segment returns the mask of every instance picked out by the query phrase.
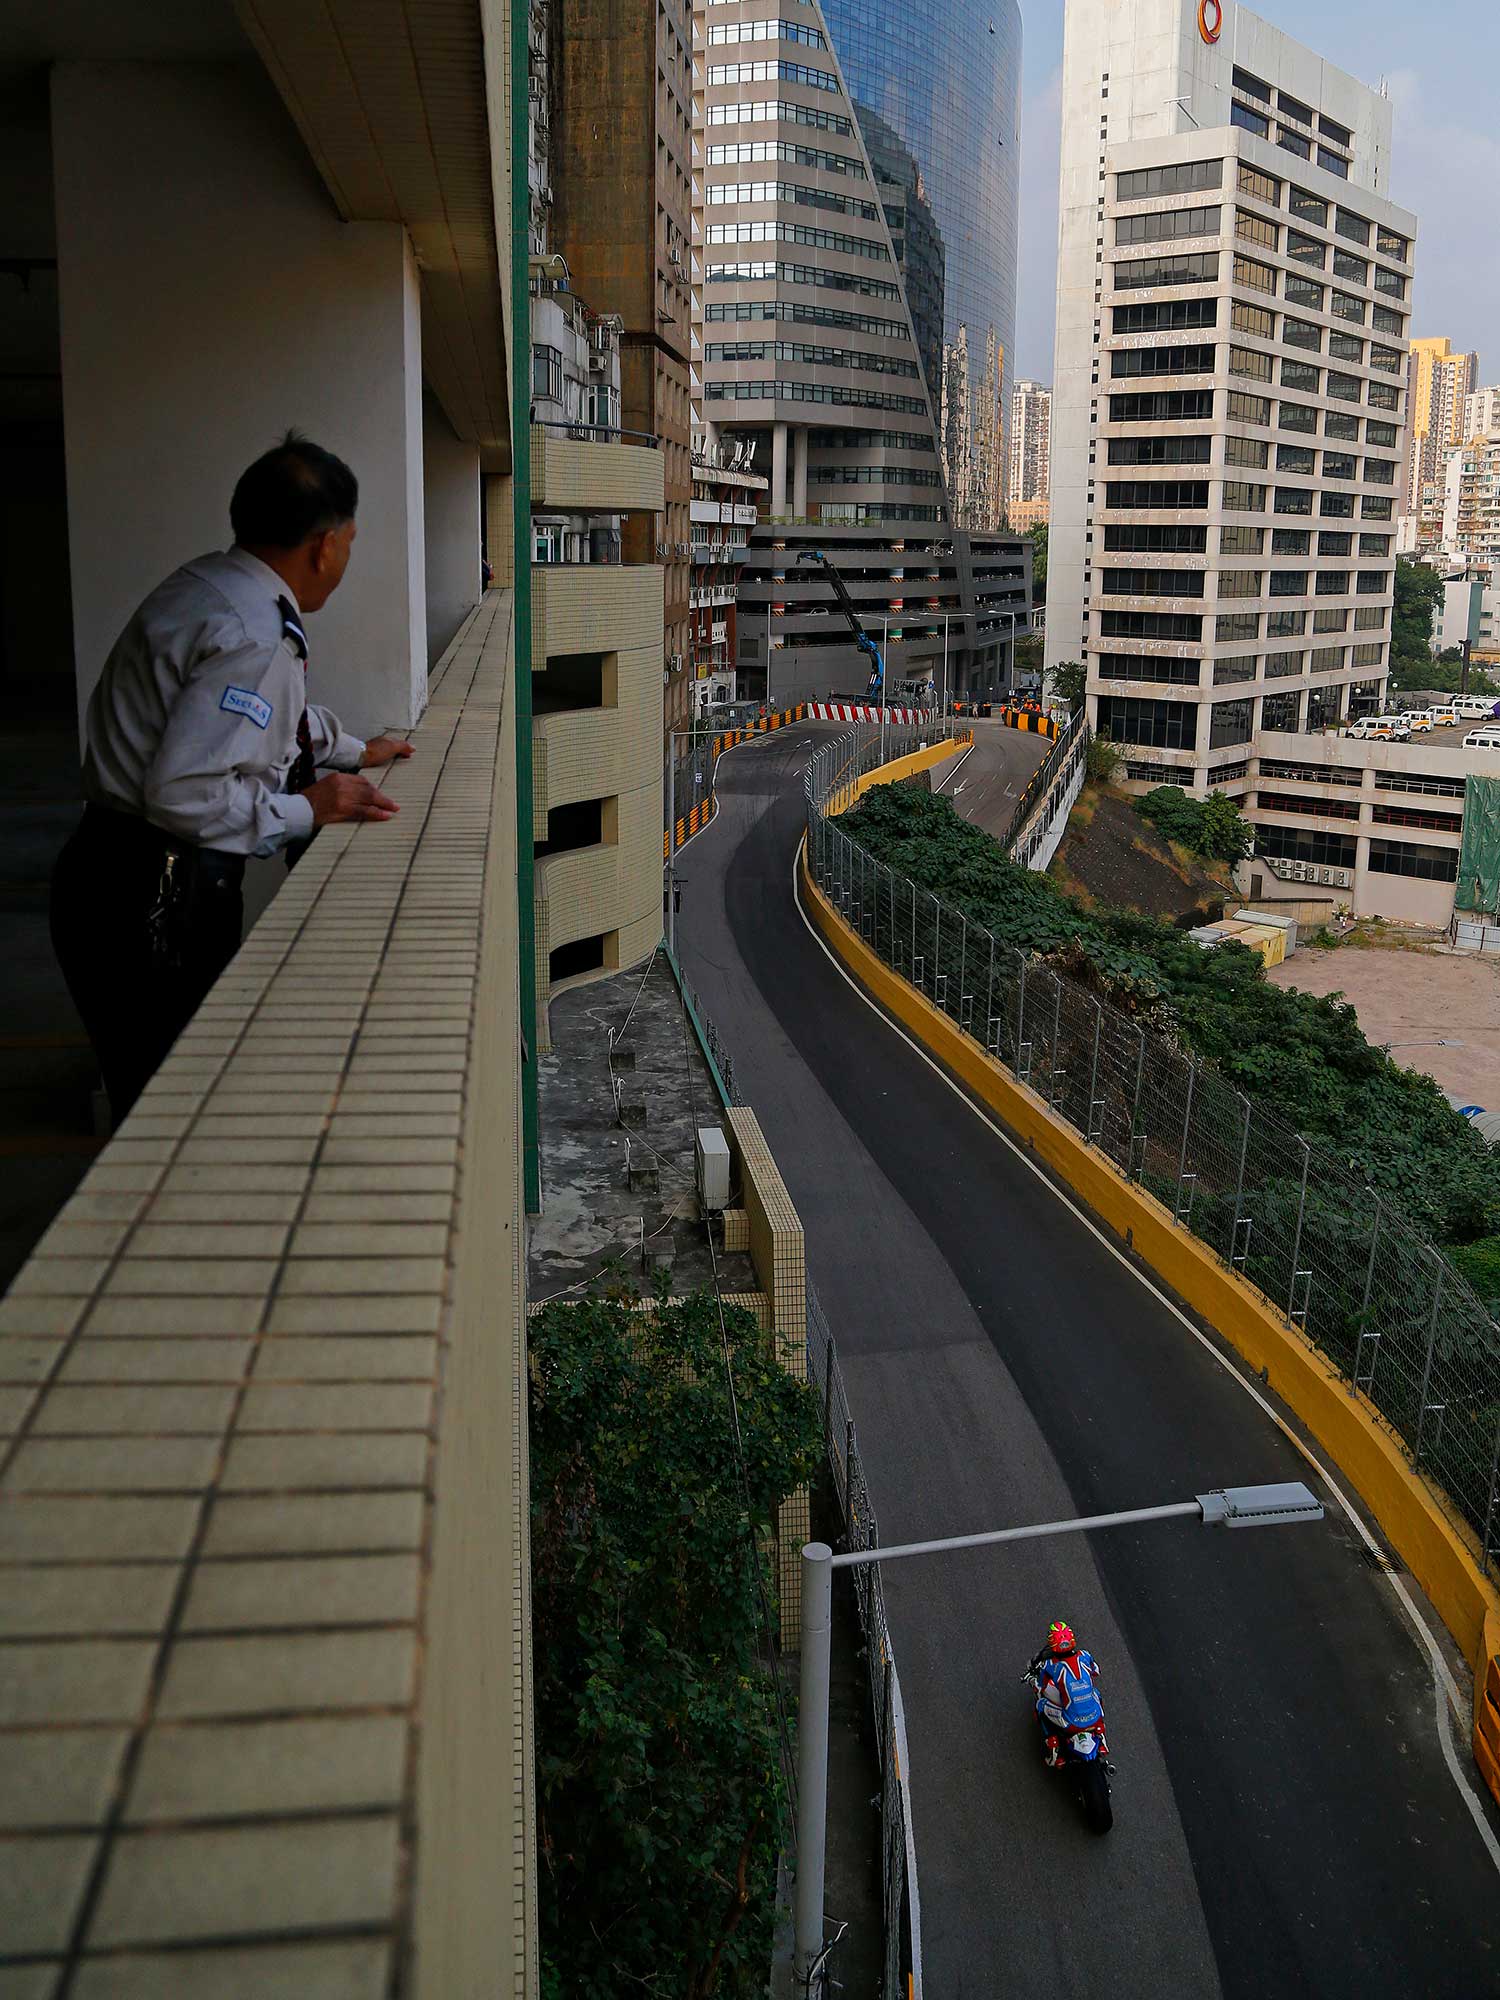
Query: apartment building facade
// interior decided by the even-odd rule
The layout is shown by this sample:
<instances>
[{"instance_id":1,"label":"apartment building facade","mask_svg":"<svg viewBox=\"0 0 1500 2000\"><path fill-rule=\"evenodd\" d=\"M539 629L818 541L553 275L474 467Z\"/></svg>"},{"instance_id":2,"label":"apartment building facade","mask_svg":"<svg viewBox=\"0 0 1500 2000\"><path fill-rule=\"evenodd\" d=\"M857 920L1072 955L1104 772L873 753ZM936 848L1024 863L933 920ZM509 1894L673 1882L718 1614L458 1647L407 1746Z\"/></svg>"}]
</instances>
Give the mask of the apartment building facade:
<instances>
[{"instance_id":1,"label":"apartment building facade","mask_svg":"<svg viewBox=\"0 0 1500 2000\"><path fill-rule=\"evenodd\" d=\"M1461 439L1500 436L1500 386L1486 386L1465 397L1460 435Z\"/></svg>"},{"instance_id":2,"label":"apartment building facade","mask_svg":"<svg viewBox=\"0 0 1500 2000\"><path fill-rule=\"evenodd\" d=\"M1414 219L1386 199L1390 104L1239 5L1197 7L1184 0L1070 0L1065 42L1058 324L1053 392L1047 665L1086 660L1089 720L1125 747L1128 781L1243 790L1257 754L1378 705L1388 676Z\"/></svg>"},{"instance_id":3,"label":"apartment building facade","mask_svg":"<svg viewBox=\"0 0 1500 2000\"><path fill-rule=\"evenodd\" d=\"M1467 404L1478 384L1478 353L1455 353L1448 337L1421 337L1411 340L1408 367L1408 435L1405 489L1400 510L1411 522L1401 540L1413 552L1438 547L1442 539L1446 459L1449 450L1474 434L1467 421Z\"/></svg>"},{"instance_id":4,"label":"apartment building facade","mask_svg":"<svg viewBox=\"0 0 1500 2000\"><path fill-rule=\"evenodd\" d=\"M1030 380L1018 382L1011 393L1006 496L1006 515L1011 527L1019 532L1047 522L1050 473L1051 388Z\"/></svg>"},{"instance_id":5,"label":"apartment building facade","mask_svg":"<svg viewBox=\"0 0 1500 2000\"><path fill-rule=\"evenodd\" d=\"M1500 435L1476 435L1446 453L1443 478L1440 547L1450 555L1492 564L1500 560Z\"/></svg>"}]
</instances>

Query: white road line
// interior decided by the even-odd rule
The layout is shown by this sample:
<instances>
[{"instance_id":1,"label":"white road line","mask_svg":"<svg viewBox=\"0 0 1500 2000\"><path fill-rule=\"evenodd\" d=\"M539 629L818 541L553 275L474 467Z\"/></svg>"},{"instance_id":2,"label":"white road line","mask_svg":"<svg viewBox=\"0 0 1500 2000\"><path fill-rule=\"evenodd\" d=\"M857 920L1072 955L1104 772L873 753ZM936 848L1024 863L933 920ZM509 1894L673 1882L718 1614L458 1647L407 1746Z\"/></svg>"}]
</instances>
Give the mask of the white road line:
<instances>
[{"instance_id":1,"label":"white road line","mask_svg":"<svg viewBox=\"0 0 1500 2000\"><path fill-rule=\"evenodd\" d=\"M800 896L798 857L793 857L792 876L794 903L807 930L840 977L885 1026L908 1046L975 1117L992 1132L1039 1181L1192 1336L1256 1404L1314 1470L1371 1553L1379 1558L1379 1546L1325 1465L1233 1363L1151 1279L1036 1164L993 1117L979 1107L916 1040L894 1023L848 972L808 917ZM1471 1726L1454 1679L1427 1624L1399 1576L1384 1572L1429 1658L1432 1672L1438 1736L1445 1763L1493 1864L1500 1872L1500 1842L1460 1765L1452 1739L1450 1707L1466 1730Z\"/></svg>"}]
</instances>

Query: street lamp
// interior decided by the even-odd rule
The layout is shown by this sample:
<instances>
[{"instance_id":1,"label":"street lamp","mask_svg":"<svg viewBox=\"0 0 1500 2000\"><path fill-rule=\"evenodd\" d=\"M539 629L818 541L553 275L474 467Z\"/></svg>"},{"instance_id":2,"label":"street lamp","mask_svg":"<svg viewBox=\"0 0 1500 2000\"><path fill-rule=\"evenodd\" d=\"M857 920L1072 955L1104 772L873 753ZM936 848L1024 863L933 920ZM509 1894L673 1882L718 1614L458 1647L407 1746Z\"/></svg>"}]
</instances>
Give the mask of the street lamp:
<instances>
[{"instance_id":1,"label":"street lamp","mask_svg":"<svg viewBox=\"0 0 1500 2000\"><path fill-rule=\"evenodd\" d=\"M795 1966L802 1990L811 1991L823 1945L831 1643L832 1571L836 1569L1030 1539L1178 1518L1196 1518L1206 1525L1253 1527L1323 1519L1324 1509L1313 1493L1300 1481L1216 1490L1183 1502L948 1538L835 1554L826 1543L810 1542L801 1551L802 1617L798 1747L798 1789L795 1930Z\"/></svg>"}]
</instances>

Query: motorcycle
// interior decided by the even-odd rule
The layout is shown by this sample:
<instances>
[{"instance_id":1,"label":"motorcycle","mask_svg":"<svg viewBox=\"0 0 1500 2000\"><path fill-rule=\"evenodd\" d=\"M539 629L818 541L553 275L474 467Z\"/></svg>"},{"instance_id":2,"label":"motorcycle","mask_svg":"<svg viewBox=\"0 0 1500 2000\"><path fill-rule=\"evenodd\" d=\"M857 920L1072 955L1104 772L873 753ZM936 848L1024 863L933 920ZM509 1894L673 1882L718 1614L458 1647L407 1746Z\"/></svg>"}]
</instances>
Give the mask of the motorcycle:
<instances>
[{"instance_id":1,"label":"motorcycle","mask_svg":"<svg viewBox=\"0 0 1500 2000\"><path fill-rule=\"evenodd\" d=\"M1047 1723L1048 1732L1056 1741L1056 1757L1048 1765L1066 1775L1077 1797L1087 1828L1097 1836L1108 1832L1114 1824L1109 1775L1116 1768L1109 1760L1101 1721L1077 1728ZM1020 1677L1039 1695L1040 1691L1039 1675L1034 1667Z\"/></svg>"}]
</instances>

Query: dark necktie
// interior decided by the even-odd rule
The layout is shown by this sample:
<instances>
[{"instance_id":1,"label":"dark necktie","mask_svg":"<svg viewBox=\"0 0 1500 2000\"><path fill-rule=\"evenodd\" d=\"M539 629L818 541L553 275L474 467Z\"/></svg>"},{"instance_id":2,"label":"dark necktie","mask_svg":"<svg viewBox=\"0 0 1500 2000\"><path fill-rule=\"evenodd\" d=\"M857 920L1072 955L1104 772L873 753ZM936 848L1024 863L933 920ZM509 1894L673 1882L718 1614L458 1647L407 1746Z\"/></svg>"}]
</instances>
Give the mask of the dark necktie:
<instances>
[{"instance_id":1,"label":"dark necktie","mask_svg":"<svg viewBox=\"0 0 1500 2000\"><path fill-rule=\"evenodd\" d=\"M301 793L315 781L316 769L305 700L298 720L296 734L298 753L289 773L286 788L289 793ZM284 637L290 640L306 671L308 652L306 636L297 612L289 599L282 595L277 601L282 619Z\"/></svg>"}]
</instances>

